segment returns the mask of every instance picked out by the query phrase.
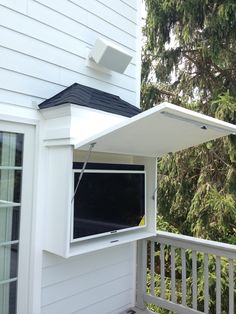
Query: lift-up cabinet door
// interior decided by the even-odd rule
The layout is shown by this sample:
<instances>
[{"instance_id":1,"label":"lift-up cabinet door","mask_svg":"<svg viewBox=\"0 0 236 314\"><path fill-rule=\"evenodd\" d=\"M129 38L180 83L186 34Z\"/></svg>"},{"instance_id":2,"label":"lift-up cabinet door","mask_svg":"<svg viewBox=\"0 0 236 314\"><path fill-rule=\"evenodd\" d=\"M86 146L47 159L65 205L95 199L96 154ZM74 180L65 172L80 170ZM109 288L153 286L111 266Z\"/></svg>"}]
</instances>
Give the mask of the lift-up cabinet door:
<instances>
[{"instance_id":1,"label":"lift-up cabinet door","mask_svg":"<svg viewBox=\"0 0 236 314\"><path fill-rule=\"evenodd\" d=\"M84 150L89 150L90 144L95 143L93 151L108 153L127 154L127 155L151 157L160 157L171 152L173 153L191 147L231 134L235 134L236 130L236 126L214 118L174 105L167 103L163 103L131 118L120 124L86 140L75 145L75 149Z\"/></svg>"},{"instance_id":2,"label":"lift-up cabinet door","mask_svg":"<svg viewBox=\"0 0 236 314\"><path fill-rule=\"evenodd\" d=\"M173 153L215 139L236 133L236 126L168 103L164 103L126 120L117 125L83 141L77 142L75 146L69 145L53 146L48 149L48 162L47 182L48 186L47 197L48 208L45 219L46 223L45 242L44 249L61 256L68 257L85 253L149 237L156 233L156 201L155 197L156 187L156 158L171 152ZM73 197L74 193L73 178L73 162L83 162L85 161L103 163L123 163L135 164L144 166L145 172L145 194L146 226L137 229L89 239L83 239L78 242L72 241L71 234L73 227Z\"/></svg>"}]
</instances>

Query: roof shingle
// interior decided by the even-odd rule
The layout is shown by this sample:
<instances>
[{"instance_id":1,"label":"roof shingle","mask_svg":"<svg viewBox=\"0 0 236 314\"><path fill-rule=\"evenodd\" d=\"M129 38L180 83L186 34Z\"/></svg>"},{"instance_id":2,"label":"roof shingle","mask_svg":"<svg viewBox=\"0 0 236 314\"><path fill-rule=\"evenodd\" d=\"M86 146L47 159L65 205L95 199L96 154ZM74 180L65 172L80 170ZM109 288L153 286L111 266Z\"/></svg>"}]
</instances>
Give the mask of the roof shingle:
<instances>
[{"instance_id":1,"label":"roof shingle","mask_svg":"<svg viewBox=\"0 0 236 314\"><path fill-rule=\"evenodd\" d=\"M140 113L141 111L140 109L123 100L118 96L96 89L76 83L75 83L54 96L46 100L39 105L39 108L42 109L53 107L68 103L91 108L111 113L128 117L131 117Z\"/></svg>"}]
</instances>

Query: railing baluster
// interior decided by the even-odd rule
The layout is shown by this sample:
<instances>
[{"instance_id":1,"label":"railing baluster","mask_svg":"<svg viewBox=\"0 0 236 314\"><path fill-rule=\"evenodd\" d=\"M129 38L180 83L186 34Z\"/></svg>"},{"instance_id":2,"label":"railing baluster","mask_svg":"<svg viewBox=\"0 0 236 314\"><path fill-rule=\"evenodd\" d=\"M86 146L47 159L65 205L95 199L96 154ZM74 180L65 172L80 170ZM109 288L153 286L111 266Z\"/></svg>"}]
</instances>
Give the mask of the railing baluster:
<instances>
[{"instance_id":1,"label":"railing baluster","mask_svg":"<svg viewBox=\"0 0 236 314\"><path fill-rule=\"evenodd\" d=\"M182 305L186 305L186 256L185 249L181 249L181 255L182 271Z\"/></svg>"},{"instance_id":2,"label":"railing baluster","mask_svg":"<svg viewBox=\"0 0 236 314\"><path fill-rule=\"evenodd\" d=\"M151 241L151 265L150 269L151 281L151 295L155 296L155 272L154 272L155 258L154 250L155 242L153 241Z\"/></svg>"},{"instance_id":3,"label":"railing baluster","mask_svg":"<svg viewBox=\"0 0 236 314\"><path fill-rule=\"evenodd\" d=\"M165 246L166 245L162 244L160 246L160 259L161 275L161 298L164 299L165 299L165 250L164 252L165 248Z\"/></svg>"},{"instance_id":4,"label":"railing baluster","mask_svg":"<svg viewBox=\"0 0 236 314\"><path fill-rule=\"evenodd\" d=\"M153 304L162 309L181 314L187 314L200 313L209 314L210 310L210 279L215 275L214 283L216 284L216 294L213 301L216 305L215 314L220 314L228 309L228 314L236 314L235 309L235 296L234 292L235 286L235 271L236 251L235 246L222 243L194 238L182 235L177 235L159 231L157 237L148 239L151 241L149 262L151 264L147 265L147 241L142 241L141 251L138 250L139 254L139 259L140 265L138 265L137 274L137 301L136 305L144 310L147 304ZM204 276L204 309L199 310L198 298L200 290L198 288L198 266L199 261L198 254L202 254L204 264L201 268ZM223 270L225 270L225 259L228 259L228 270L227 274L228 288L228 305L223 309L221 279ZM181 250L182 282L181 287L182 297L181 304L178 304L179 280L176 276L177 255ZM155 295L156 284L155 281L155 264L160 260L160 289L161 287L160 297ZM192 252L192 270L191 274L192 280L192 292L188 291L189 269L187 254L189 250ZM151 280L150 287L151 295L146 290L146 272L147 266L150 268ZM165 279L171 280L171 299L167 298L166 290L167 286ZM214 274L209 265L209 260L214 257L216 258ZM160 250L160 259L155 258L155 250ZM190 308L187 304L188 299L192 296L192 305ZM171 268L170 270L171 274L167 273L167 264L169 261ZM168 262L165 260L166 254L166 250L168 250L168 258ZM224 266L220 264L224 262Z\"/></svg>"},{"instance_id":5,"label":"railing baluster","mask_svg":"<svg viewBox=\"0 0 236 314\"><path fill-rule=\"evenodd\" d=\"M138 262L137 269L137 299L136 303L139 308L141 309L145 309L146 305L144 301L144 297L147 293L146 289L147 283L147 240L143 239L145 240L139 241L138 240L137 253Z\"/></svg>"},{"instance_id":6,"label":"railing baluster","mask_svg":"<svg viewBox=\"0 0 236 314\"><path fill-rule=\"evenodd\" d=\"M209 312L209 272L208 263L209 261L208 254L205 253L204 256L204 313L208 314Z\"/></svg>"},{"instance_id":7,"label":"railing baluster","mask_svg":"<svg viewBox=\"0 0 236 314\"><path fill-rule=\"evenodd\" d=\"M176 281L175 264L175 249L177 249L173 246L171 246L171 301L175 303L176 303Z\"/></svg>"},{"instance_id":8,"label":"railing baluster","mask_svg":"<svg viewBox=\"0 0 236 314\"><path fill-rule=\"evenodd\" d=\"M221 314L221 258L218 256L216 256L216 314Z\"/></svg>"},{"instance_id":9,"label":"railing baluster","mask_svg":"<svg viewBox=\"0 0 236 314\"><path fill-rule=\"evenodd\" d=\"M143 248L142 249L142 263L144 268L143 277L143 292L145 291L146 293L147 279L147 240L143 240L142 243Z\"/></svg>"},{"instance_id":10,"label":"railing baluster","mask_svg":"<svg viewBox=\"0 0 236 314\"><path fill-rule=\"evenodd\" d=\"M234 264L232 259L229 259L229 314L234 314Z\"/></svg>"},{"instance_id":11,"label":"railing baluster","mask_svg":"<svg viewBox=\"0 0 236 314\"><path fill-rule=\"evenodd\" d=\"M196 251L192 251L192 281L193 279L192 286L192 303L193 309L197 309L197 258Z\"/></svg>"}]
</instances>

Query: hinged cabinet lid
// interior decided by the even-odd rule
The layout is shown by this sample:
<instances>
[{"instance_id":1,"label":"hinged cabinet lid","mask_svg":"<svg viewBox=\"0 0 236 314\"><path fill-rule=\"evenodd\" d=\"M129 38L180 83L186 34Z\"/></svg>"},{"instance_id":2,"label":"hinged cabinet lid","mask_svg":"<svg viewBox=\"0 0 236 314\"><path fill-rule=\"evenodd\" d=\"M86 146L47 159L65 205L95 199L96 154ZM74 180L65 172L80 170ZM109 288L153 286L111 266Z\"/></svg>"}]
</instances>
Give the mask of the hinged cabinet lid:
<instances>
[{"instance_id":1,"label":"hinged cabinet lid","mask_svg":"<svg viewBox=\"0 0 236 314\"><path fill-rule=\"evenodd\" d=\"M81 150L88 150L91 143L96 143L92 150L98 152L124 154L137 156L156 157L160 157L168 153L172 153L210 141L227 135L236 133L236 126L232 124L174 105L167 103L163 103L155 107L139 114L97 135L76 144L75 148Z\"/></svg>"}]
</instances>

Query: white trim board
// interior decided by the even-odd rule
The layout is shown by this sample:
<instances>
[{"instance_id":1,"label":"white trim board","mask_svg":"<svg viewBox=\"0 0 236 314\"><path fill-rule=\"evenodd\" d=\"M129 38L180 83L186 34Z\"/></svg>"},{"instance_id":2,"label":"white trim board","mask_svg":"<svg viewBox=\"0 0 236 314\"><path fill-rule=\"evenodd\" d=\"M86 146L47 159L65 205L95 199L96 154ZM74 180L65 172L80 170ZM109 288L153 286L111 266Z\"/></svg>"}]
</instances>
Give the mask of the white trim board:
<instances>
[{"instance_id":1,"label":"white trim board","mask_svg":"<svg viewBox=\"0 0 236 314\"><path fill-rule=\"evenodd\" d=\"M33 183L34 163L34 153L35 133L36 131L34 126L21 123L7 121L3 121L1 116L0 124L1 124L0 130L4 132L20 133L24 135L23 164L22 181L21 204L17 203L13 203L10 205L17 206L21 205L20 224L19 247L18 267L17 290L17 313L26 313L24 314L32 313L29 303L31 302L30 293L32 289L31 288L36 286L37 283L33 282L34 271L33 262L30 258L32 250L35 246L35 244L32 239L34 236L34 231L31 223L34 216L33 197L35 190Z\"/></svg>"},{"instance_id":2,"label":"white trim board","mask_svg":"<svg viewBox=\"0 0 236 314\"><path fill-rule=\"evenodd\" d=\"M96 143L93 151L100 152L124 154L137 156L156 157L160 157L168 153L173 153L191 147L225 136L236 133L236 126L232 124L183 108L169 103L163 103L155 107L139 114L109 129L76 144L75 148L81 150L88 150L91 143Z\"/></svg>"}]
</instances>

